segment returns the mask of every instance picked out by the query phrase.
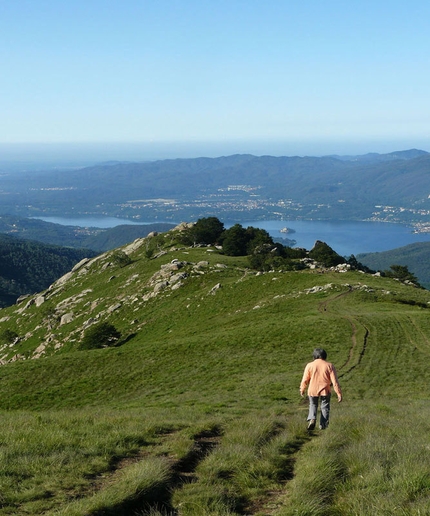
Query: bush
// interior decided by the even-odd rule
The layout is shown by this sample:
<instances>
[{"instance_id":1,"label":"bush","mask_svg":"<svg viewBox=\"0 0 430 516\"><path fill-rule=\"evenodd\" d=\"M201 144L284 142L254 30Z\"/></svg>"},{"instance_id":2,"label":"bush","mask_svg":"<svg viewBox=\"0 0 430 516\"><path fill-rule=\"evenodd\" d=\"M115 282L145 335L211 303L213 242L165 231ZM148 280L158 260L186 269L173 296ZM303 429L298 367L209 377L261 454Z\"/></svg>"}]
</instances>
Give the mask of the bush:
<instances>
[{"instance_id":1,"label":"bush","mask_svg":"<svg viewBox=\"0 0 430 516\"><path fill-rule=\"evenodd\" d=\"M120 250L118 250L111 254L111 261L113 264L118 266L122 268L132 263L132 259L124 252Z\"/></svg>"},{"instance_id":2,"label":"bush","mask_svg":"<svg viewBox=\"0 0 430 516\"><path fill-rule=\"evenodd\" d=\"M118 340L121 336L121 333L113 325L106 322L103 322L96 325L90 327L85 333L83 339L81 343L81 349L94 349L106 347L115 346Z\"/></svg>"},{"instance_id":3,"label":"bush","mask_svg":"<svg viewBox=\"0 0 430 516\"><path fill-rule=\"evenodd\" d=\"M8 329L6 329L0 333L0 343L5 344L11 344L15 342L19 337L19 336L15 331Z\"/></svg>"}]
</instances>

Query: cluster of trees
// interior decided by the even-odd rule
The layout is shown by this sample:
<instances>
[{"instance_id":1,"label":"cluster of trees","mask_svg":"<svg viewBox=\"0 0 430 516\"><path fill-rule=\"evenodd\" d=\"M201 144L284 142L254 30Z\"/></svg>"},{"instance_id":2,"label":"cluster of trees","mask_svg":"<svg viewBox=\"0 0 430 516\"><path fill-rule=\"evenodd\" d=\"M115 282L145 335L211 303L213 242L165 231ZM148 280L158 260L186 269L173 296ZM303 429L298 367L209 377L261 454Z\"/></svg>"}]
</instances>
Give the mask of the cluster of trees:
<instances>
[{"instance_id":1,"label":"cluster of trees","mask_svg":"<svg viewBox=\"0 0 430 516\"><path fill-rule=\"evenodd\" d=\"M318 240L310 251L300 248L288 247L274 241L267 231L252 226L245 228L240 224L236 224L226 230L224 224L216 217L199 218L196 224L184 231L181 237L181 242L187 245L220 245L224 254L231 256L248 256L250 267L259 270L268 270L274 268L283 268L287 270L304 268L303 262L298 261L302 258L308 257L327 267L332 267L346 262L354 269L370 273L375 272L358 261L353 254L347 260L334 251L330 246ZM384 275L419 285L417 279L405 266L392 265L390 271L383 271Z\"/></svg>"},{"instance_id":2,"label":"cluster of trees","mask_svg":"<svg viewBox=\"0 0 430 516\"><path fill-rule=\"evenodd\" d=\"M199 218L196 224L184 231L181 237L181 242L187 245L221 245L223 253L229 256L248 256L250 267L260 270L268 270L274 267L283 267L288 269L304 267L296 260L306 256L306 251L302 249L294 249L275 242L266 230L250 226L245 228L240 224L236 224L226 230L224 224L216 217Z\"/></svg>"}]
</instances>

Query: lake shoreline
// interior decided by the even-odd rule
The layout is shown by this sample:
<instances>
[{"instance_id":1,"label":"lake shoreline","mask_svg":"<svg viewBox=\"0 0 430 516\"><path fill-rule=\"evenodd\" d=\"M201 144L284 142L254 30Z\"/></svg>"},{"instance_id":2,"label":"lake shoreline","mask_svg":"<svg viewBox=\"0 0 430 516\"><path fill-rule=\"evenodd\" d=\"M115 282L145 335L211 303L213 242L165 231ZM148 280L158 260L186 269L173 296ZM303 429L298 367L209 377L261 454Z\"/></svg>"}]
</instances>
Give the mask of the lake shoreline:
<instances>
[{"instance_id":1,"label":"lake shoreline","mask_svg":"<svg viewBox=\"0 0 430 516\"><path fill-rule=\"evenodd\" d=\"M346 257L363 253L387 251L417 242L430 241L430 232L414 232L414 226L395 222L381 221L354 221L292 220L253 220L239 223L245 227L252 226L264 229L274 238L282 237L281 229L287 227L294 232L295 247L303 247L310 250L317 240L324 241L339 254ZM114 217L104 216L100 217L32 217L37 219L62 225L108 229L121 225L144 225L162 223L174 226L179 223L172 221L135 221ZM234 224L224 224L227 228Z\"/></svg>"}]
</instances>

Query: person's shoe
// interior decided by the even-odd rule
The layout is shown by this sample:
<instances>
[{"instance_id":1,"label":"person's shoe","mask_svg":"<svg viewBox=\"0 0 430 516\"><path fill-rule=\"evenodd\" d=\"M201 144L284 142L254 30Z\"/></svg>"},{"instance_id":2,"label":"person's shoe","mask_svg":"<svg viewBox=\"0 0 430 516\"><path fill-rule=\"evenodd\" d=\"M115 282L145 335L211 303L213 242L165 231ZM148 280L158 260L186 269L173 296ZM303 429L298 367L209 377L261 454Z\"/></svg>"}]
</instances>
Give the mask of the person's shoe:
<instances>
[{"instance_id":1,"label":"person's shoe","mask_svg":"<svg viewBox=\"0 0 430 516\"><path fill-rule=\"evenodd\" d=\"M311 419L309 422L307 429L311 431L312 430L314 430L316 422L316 420L315 419Z\"/></svg>"},{"instance_id":2,"label":"person's shoe","mask_svg":"<svg viewBox=\"0 0 430 516\"><path fill-rule=\"evenodd\" d=\"M327 429L328 425L328 423L322 423L324 424L320 424L319 427L320 430L324 430Z\"/></svg>"}]
</instances>

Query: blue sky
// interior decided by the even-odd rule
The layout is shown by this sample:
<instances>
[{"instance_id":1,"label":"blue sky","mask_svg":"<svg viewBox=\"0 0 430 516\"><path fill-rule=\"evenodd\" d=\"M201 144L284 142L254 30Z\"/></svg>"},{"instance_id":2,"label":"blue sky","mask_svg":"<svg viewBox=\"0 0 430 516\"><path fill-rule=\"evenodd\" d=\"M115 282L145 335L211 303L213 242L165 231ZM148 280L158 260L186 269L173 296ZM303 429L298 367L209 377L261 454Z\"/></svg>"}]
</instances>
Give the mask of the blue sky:
<instances>
[{"instance_id":1,"label":"blue sky","mask_svg":"<svg viewBox=\"0 0 430 516\"><path fill-rule=\"evenodd\" d=\"M358 2L309 0L260 0L181 0L84 0L0 0L0 84L0 144L87 142L102 144L136 143L159 146L169 142L200 145L204 142L215 142L234 152L281 149L320 153L397 150L414 147L430 150L430 1L363 1Z\"/></svg>"}]
</instances>

